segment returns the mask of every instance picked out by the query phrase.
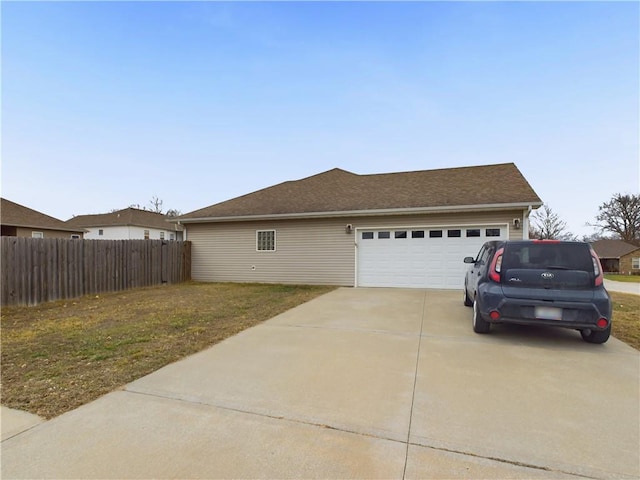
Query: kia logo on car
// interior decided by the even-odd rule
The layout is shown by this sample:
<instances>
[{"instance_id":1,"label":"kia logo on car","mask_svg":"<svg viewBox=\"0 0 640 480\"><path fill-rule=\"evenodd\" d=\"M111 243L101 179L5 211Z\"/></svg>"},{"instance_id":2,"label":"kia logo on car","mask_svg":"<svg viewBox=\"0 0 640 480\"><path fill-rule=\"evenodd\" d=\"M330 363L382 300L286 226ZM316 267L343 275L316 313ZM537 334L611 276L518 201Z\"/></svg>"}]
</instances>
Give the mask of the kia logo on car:
<instances>
[{"instance_id":1,"label":"kia logo on car","mask_svg":"<svg viewBox=\"0 0 640 480\"><path fill-rule=\"evenodd\" d=\"M541 274L541 277L544 279L549 280L554 278L554 274L550 272L545 272Z\"/></svg>"}]
</instances>

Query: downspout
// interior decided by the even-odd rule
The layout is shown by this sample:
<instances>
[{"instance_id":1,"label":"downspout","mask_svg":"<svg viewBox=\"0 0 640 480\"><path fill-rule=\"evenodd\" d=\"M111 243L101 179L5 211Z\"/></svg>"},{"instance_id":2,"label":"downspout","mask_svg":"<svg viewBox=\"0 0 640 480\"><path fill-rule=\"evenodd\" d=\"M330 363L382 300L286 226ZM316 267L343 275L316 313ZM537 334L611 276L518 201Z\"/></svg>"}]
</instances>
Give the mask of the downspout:
<instances>
[{"instance_id":1,"label":"downspout","mask_svg":"<svg viewBox=\"0 0 640 480\"><path fill-rule=\"evenodd\" d=\"M525 240L529 239L529 217L532 211L532 207L533 206L529 205L523 221L523 239Z\"/></svg>"},{"instance_id":2,"label":"downspout","mask_svg":"<svg viewBox=\"0 0 640 480\"><path fill-rule=\"evenodd\" d=\"M187 232L185 227L183 225L183 229L182 231L183 235L182 237L182 241L186 241L187 239ZM176 222L177 226L181 226L181 222L179 220ZM176 237L177 235L178 230L176 228Z\"/></svg>"}]
</instances>

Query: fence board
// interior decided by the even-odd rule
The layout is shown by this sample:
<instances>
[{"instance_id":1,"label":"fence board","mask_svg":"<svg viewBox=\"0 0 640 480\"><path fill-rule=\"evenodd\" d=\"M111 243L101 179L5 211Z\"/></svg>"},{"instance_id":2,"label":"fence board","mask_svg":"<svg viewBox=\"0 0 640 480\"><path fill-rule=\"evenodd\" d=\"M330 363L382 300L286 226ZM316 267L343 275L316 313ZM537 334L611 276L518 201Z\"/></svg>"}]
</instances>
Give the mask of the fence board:
<instances>
[{"instance_id":1,"label":"fence board","mask_svg":"<svg viewBox=\"0 0 640 480\"><path fill-rule=\"evenodd\" d=\"M2 306L13 305L34 305L42 302L73 298L90 294L187 281L191 279L191 242L181 242L157 240L91 240L43 239L12 237L0 237L1 247L0 301Z\"/></svg>"}]
</instances>

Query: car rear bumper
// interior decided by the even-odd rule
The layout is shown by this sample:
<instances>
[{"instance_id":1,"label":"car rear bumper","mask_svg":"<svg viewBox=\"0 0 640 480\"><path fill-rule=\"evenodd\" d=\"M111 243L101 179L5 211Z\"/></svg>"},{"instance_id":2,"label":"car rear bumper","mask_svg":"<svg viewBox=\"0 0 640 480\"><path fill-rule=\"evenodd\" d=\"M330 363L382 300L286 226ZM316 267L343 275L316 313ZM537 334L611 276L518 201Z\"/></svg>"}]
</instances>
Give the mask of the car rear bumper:
<instances>
[{"instance_id":1,"label":"car rear bumper","mask_svg":"<svg viewBox=\"0 0 640 480\"><path fill-rule=\"evenodd\" d=\"M591 302L557 301L547 301L531 299L513 298L505 297L502 292L488 291L479 295L479 312L483 319L491 323L512 323L516 324L550 326L578 329L605 330L611 322L611 306L608 297ZM546 318L541 312L550 310L558 314L558 318ZM607 325L601 327L597 325L598 320L603 318L607 320ZM497 318L495 311L499 314Z\"/></svg>"}]
</instances>

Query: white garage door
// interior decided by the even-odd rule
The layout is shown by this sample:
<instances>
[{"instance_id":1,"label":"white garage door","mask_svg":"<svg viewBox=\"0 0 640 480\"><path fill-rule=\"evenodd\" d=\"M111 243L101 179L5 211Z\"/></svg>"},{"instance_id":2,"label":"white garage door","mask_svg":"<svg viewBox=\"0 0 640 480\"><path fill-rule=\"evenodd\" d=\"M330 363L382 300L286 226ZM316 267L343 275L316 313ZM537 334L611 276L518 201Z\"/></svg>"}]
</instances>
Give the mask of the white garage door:
<instances>
[{"instance_id":1,"label":"white garage door","mask_svg":"<svg viewBox=\"0 0 640 480\"><path fill-rule=\"evenodd\" d=\"M358 286L369 287L399 287L455 289L462 288L468 265L463 263L464 256L476 256L485 241L506 239L507 229L505 225L486 226L442 227L370 229L358 229L357 264Z\"/></svg>"}]
</instances>

